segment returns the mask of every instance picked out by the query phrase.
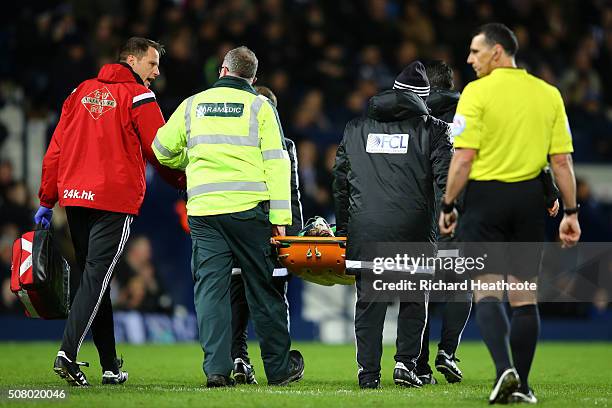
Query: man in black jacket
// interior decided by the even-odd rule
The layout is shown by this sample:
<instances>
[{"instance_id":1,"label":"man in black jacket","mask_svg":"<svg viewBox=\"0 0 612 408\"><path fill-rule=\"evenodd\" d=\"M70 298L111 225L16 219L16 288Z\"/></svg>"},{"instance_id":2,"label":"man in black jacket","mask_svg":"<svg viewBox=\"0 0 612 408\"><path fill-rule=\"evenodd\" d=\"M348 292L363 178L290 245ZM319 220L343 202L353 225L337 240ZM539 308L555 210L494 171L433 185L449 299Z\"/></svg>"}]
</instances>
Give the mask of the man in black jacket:
<instances>
[{"instance_id":1,"label":"man in black jacket","mask_svg":"<svg viewBox=\"0 0 612 408\"><path fill-rule=\"evenodd\" d=\"M430 109L433 116L448 123L452 123L460 95L454 88L452 68L443 61L437 60L425 62L426 73L431 87L430 93L426 101L427 105Z\"/></svg>"},{"instance_id":2,"label":"man in black jacket","mask_svg":"<svg viewBox=\"0 0 612 408\"><path fill-rule=\"evenodd\" d=\"M359 383L362 388L378 388L380 384L380 361L382 353L382 332L388 302L364 295L371 291L363 277L373 270L367 270L372 261L368 253L378 242L433 242L435 204L434 183L443 192L452 152L447 124L429 115L424 100L429 95L429 85L423 65L417 61L406 67L395 80L394 89L382 92L369 100L367 116L352 120L346 126L343 139L337 150L333 184L338 235L346 234L348 238L346 255L347 271L357 274L357 297L355 313L355 329L359 370ZM421 351L421 342L427 318L427 293L421 293L420 301L401 302L398 320L397 352L395 358L394 382L399 385L421 387L422 383L415 374L416 361Z\"/></svg>"},{"instance_id":3,"label":"man in black jacket","mask_svg":"<svg viewBox=\"0 0 612 408\"><path fill-rule=\"evenodd\" d=\"M244 282L243 282L240 268L233 268L230 289L230 296L232 312L232 343L231 352L234 363L234 380L240 384L257 384L254 368L250 363L247 346L247 328L250 315L249 309L246 299ZM300 199L297 156L295 144L291 139L284 137L291 165L291 194L292 224L286 228L287 236L298 235L303 226L302 206ZM285 302L288 303L286 295L288 284L290 278L287 269L278 264L276 264L273 273L272 282L277 291L285 298ZM276 108L277 99L274 93L268 88L264 86L256 86L256 91L260 94L267 97Z\"/></svg>"},{"instance_id":4,"label":"man in black jacket","mask_svg":"<svg viewBox=\"0 0 612 408\"><path fill-rule=\"evenodd\" d=\"M462 378L462 372L456 364L455 352L459 344L461 336L470 315L472 300L472 292L458 290L454 292L443 292L439 294L432 294L431 302L447 302L443 305L441 337L435 362L436 369L443 375L449 383L460 382ZM426 102L431 111L431 115L450 124L453 120L460 94L454 90L452 69L443 61L436 60L425 63L426 73L431 86L431 90ZM423 338L422 351L418 359L416 371L419 378L424 384L435 384L436 382L428 362L429 358L429 321L427 323ZM447 237L438 237L438 249L453 249L453 238ZM439 277L445 281L456 282L458 277L451 269L450 271L440 271L444 276ZM431 305L429 307L428 315L431 311Z\"/></svg>"}]
</instances>

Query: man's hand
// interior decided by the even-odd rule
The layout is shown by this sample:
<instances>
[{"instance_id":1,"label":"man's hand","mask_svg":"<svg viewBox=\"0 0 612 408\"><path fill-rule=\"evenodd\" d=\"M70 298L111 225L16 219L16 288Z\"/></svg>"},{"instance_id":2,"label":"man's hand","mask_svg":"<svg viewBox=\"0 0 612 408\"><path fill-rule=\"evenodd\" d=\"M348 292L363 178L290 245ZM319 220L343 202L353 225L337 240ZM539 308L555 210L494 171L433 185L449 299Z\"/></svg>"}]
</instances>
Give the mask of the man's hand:
<instances>
[{"instance_id":1,"label":"man's hand","mask_svg":"<svg viewBox=\"0 0 612 408\"><path fill-rule=\"evenodd\" d=\"M549 216L553 218L557 216L560 207L559 202L559 201L560 200L556 199L552 207L547 209Z\"/></svg>"},{"instance_id":2,"label":"man's hand","mask_svg":"<svg viewBox=\"0 0 612 408\"><path fill-rule=\"evenodd\" d=\"M53 211L51 208L43 207L45 206L40 206L34 217L34 220L36 224L41 224L44 229L48 229L50 228Z\"/></svg>"},{"instance_id":3,"label":"man's hand","mask_svg":"<svg viewBox=\"0 0 612 408\"><path fill-rule=\"evenodd\" d=\"M574 246L578 241L580 237L581 233L580 224L579 226L578 218L576 214L570 215L564 215L559 227L559 236L562 243L562 248L568 248Z\"/></svg>"},{"instance_id":4,"label":"man's hand","mask_svg":"<svg viewBox=\"0 0 612 408\"><path fill-rule=\"evenodd\" d=\"M439 222L439 227L441 235L450 235L454 234L457 223L458 213L456 209L451 212L446 214L443 212L440 213Z\"/></svg>"},{"instance_id":5,"label":"man's hand","mask_svg":"<svg viewBox=\"0 0 612 408\"><path fill-rule=\"evenodd\" d=\"M277 236L285 236L285 226L283 225L272 225L272 237ZM281 245L281 243L273 238L270 238L270 242L272 245L279 246Z\"/></svg>"}]
</instances>

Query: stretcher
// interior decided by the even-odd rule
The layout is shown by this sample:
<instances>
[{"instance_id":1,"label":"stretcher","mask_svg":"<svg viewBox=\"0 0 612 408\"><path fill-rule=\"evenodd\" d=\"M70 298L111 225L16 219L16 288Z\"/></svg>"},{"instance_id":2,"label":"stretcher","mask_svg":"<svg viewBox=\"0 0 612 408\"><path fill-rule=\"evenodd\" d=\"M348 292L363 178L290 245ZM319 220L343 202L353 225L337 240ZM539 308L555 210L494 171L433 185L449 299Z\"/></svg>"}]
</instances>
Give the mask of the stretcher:
<instances>
[{"instance_id":1,"label":"stretcher","mask_svg":"<svg viewBox=\"0 0 612 408\"><path fill-rule=\"evenodd\" d=\"M285 236L273 238L281 243L278 249L278 260L291 273L307 281L326 286L332 286L336 284L351 285L355 283L355 277L346 274L345 263L346 237L295 236Z\"/></svg>"}]
</instances>

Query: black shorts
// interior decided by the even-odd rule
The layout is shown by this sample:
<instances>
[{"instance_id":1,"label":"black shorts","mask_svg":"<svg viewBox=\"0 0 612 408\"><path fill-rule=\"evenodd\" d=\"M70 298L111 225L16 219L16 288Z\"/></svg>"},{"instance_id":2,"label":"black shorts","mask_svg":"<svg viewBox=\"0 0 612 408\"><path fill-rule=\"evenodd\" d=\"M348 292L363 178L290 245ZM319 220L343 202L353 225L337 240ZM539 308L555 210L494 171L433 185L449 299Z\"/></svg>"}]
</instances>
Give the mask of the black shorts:
<instances>
[{"instance_id":1,"label":"black shorts","mask_svg":"<svg viewBox=\"0 0 612 408\"><path fill-rule=\"evenodd\" d=\"M483 255L478 252L487 252L487 267L481 270L477 270L472 274L492 273L505 275L511 274L519 278L527 279L537 277L545 233L545 221L546 213L543 186L540 178L514 183L507 183L496 181L470 181L466 189L464 205L464 212L459 219L457 234L460 241L464 243L465 256ZM483 245L475 245L471 243L480 243Z\"/></svg>"}]
</instances>

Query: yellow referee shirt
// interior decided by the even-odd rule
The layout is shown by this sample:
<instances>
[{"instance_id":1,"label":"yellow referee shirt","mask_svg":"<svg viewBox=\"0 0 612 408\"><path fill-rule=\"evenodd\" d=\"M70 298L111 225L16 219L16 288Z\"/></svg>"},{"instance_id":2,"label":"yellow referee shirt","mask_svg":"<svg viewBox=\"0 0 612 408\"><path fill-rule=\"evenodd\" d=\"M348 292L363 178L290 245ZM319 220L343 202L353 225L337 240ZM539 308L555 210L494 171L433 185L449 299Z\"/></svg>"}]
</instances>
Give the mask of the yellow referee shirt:
<instances>
[{"instance_id":1,"label":"yellow referee shirt","mask_svg":"<svg viewBox=\"0 0 612 408\"><path fill-rule=\"evenodd\" d=\"M474 149L478 151L473 163L469 179L474 180L495 180L505 182L517 182L535 178L546 165L548 155L573 152L571 134L562 98L559 92L556 88L518 68L496 68L491 74L467 84L460 98L453 123L454 147Z\"/></svg>"}]
</instances>

